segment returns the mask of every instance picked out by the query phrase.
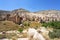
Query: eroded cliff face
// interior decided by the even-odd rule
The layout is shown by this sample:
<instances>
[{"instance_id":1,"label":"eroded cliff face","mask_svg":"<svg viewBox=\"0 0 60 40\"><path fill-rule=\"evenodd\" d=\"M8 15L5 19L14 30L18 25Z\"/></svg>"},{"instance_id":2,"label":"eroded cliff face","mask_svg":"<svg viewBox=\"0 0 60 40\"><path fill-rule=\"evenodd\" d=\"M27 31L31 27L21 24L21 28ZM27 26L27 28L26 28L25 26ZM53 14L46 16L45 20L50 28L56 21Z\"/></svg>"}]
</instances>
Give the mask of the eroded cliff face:
<instances>
[{"instance_id":1,"label":"eroded cliff face","mask_svg":"<svg viewBox=\"0 0 60 40\"><path fill-rule=\"evenodd\" d=\"M18 9L11 11L5 11L1 10L0 13L0 21L2 21L7 20L12 21L18 24L19 24L23 21L29 20L30 21L37 21L42 22L43 20L43 22L56 21L60 21L60 11L58 10L48 10L35 12L31 12L27 10L20 8L22 9Z\"/></svg>"}]
</instances>

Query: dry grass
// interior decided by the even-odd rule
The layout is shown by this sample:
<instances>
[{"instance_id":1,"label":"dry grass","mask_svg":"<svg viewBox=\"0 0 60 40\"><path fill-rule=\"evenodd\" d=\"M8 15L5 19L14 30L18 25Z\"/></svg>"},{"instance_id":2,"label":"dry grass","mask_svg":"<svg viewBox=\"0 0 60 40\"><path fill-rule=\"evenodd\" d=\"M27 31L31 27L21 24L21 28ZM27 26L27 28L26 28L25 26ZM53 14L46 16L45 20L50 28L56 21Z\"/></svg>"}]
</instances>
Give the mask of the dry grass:
<instances>
[{"instance_id":1,"label":"dry grass","mask_svg":"<svg viewBox=\"0 0 60 40\"><path fill-rule=\"evenodd\" d=\"M0 24L0 31L5 31L12 30L16 30L20 28L20 26L16 24L11 21L1 21Z\"/></svg>"},{"instance_id":2,"label":"dry grass","mask_svg":"<svg viewBox=\"0 0 60 40\"><path fill-rule=\"evenodd\" d=\"M38 28L42 25L42 24L35 21L27 21L23 22L24 26L25 24L24 29L28 29L29 27ZM28 24L29 24L29 25L28 26Z\"/></svg>"},{"instance_id":3,"label":"dry grass","mask_svg":"<svg viewBox=\"0 0 60 40\"><path fill-rule=\"evenodd\" d=\"M34 21L30 23L30 27L37 27L37 28L41 26L41 23L35 22Z\"/></svg>"}]
</instances>

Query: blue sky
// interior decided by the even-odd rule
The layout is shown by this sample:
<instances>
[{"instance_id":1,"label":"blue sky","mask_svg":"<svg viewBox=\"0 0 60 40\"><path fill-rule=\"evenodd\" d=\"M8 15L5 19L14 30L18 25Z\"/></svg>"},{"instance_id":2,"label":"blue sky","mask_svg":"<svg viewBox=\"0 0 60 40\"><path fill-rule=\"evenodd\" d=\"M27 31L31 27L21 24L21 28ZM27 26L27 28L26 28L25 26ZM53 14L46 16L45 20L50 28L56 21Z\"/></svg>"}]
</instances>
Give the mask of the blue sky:
<instances>
[{"instance_id":1,"label":"blue sky","mask_svg":"<svg viewBox=\"0 0 60 40\"><path fill-rule=\"evenodd\" d=\"M60 0L0 0L0 10L12 10L22 8L32 11L32 12L42 10L54 10L52 9L56 10L60 10Z\"/></svg>"}]
</instances>

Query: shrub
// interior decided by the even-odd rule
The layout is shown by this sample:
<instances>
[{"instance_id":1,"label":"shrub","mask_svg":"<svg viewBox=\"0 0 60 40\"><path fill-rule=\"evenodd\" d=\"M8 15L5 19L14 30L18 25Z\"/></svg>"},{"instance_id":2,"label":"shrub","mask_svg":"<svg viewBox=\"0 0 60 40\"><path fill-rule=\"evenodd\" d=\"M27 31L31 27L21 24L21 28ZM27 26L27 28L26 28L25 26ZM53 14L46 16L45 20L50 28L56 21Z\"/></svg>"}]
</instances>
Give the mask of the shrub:
<instances>
[{"instance_id":1,"label":"shrub","mask_svg":"<svg viewBox=\"0 0 60 40\"><path fill-rule=\"evenodd\" d=\"M49 32L49 37L53 39L55 38L59 38L60 36L60 29L54 29L53 32Z\"/></svg>"},{"instance_id":2,"label":"shrub","mask_svg":"<svg viewBox=\"0 0 60 40\"><path fill-rule=\"evenodd\" d=\"M23 29L21 27L18 31L21 33L22 33Z\"/></svg>"},{"instance_id":3,"label":"shrub","mask_svg":"<svg viewBox=\"0 0 60 40\"><path fill-rule=\"evenodd\" d=\"M0 34L0 39L6 38L6 35Z\"/></svg>"},{"instance_id":4,"label":"shrub","mask_svg":"<svg viewBox=\"0 0 60 40\"><path fill-rule=\"evenodd\" d=\"M25 26L30 26L29 22L27 21L26 21L22 24Z\"/></svg>"}]
</instances>

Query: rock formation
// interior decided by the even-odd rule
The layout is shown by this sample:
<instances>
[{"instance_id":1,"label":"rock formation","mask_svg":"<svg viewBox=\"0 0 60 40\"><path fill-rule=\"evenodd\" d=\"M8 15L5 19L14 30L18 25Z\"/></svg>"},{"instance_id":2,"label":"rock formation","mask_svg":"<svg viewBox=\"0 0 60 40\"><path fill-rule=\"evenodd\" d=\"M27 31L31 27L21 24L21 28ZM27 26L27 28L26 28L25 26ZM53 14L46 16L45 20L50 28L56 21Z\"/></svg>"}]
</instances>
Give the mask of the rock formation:
<instances>
[{"instance_id":1,"label":"rock formation","mask_svg":"<svg viewBox=\"0 0 60 40\"><path fill-rule=\"evenodd\" d=\"M22 9L18 9L10 11L6 11L0 10L0 21L2 21L7 20L12 21L18 24L21 24L23 22L21 21L26 21L26 20L30 21L34 21L45 22L56 21L60 21L60 11L58 10L48 10L35 12L31 12L27 10L20 8Z\"/></svg>"}]
</instances>

